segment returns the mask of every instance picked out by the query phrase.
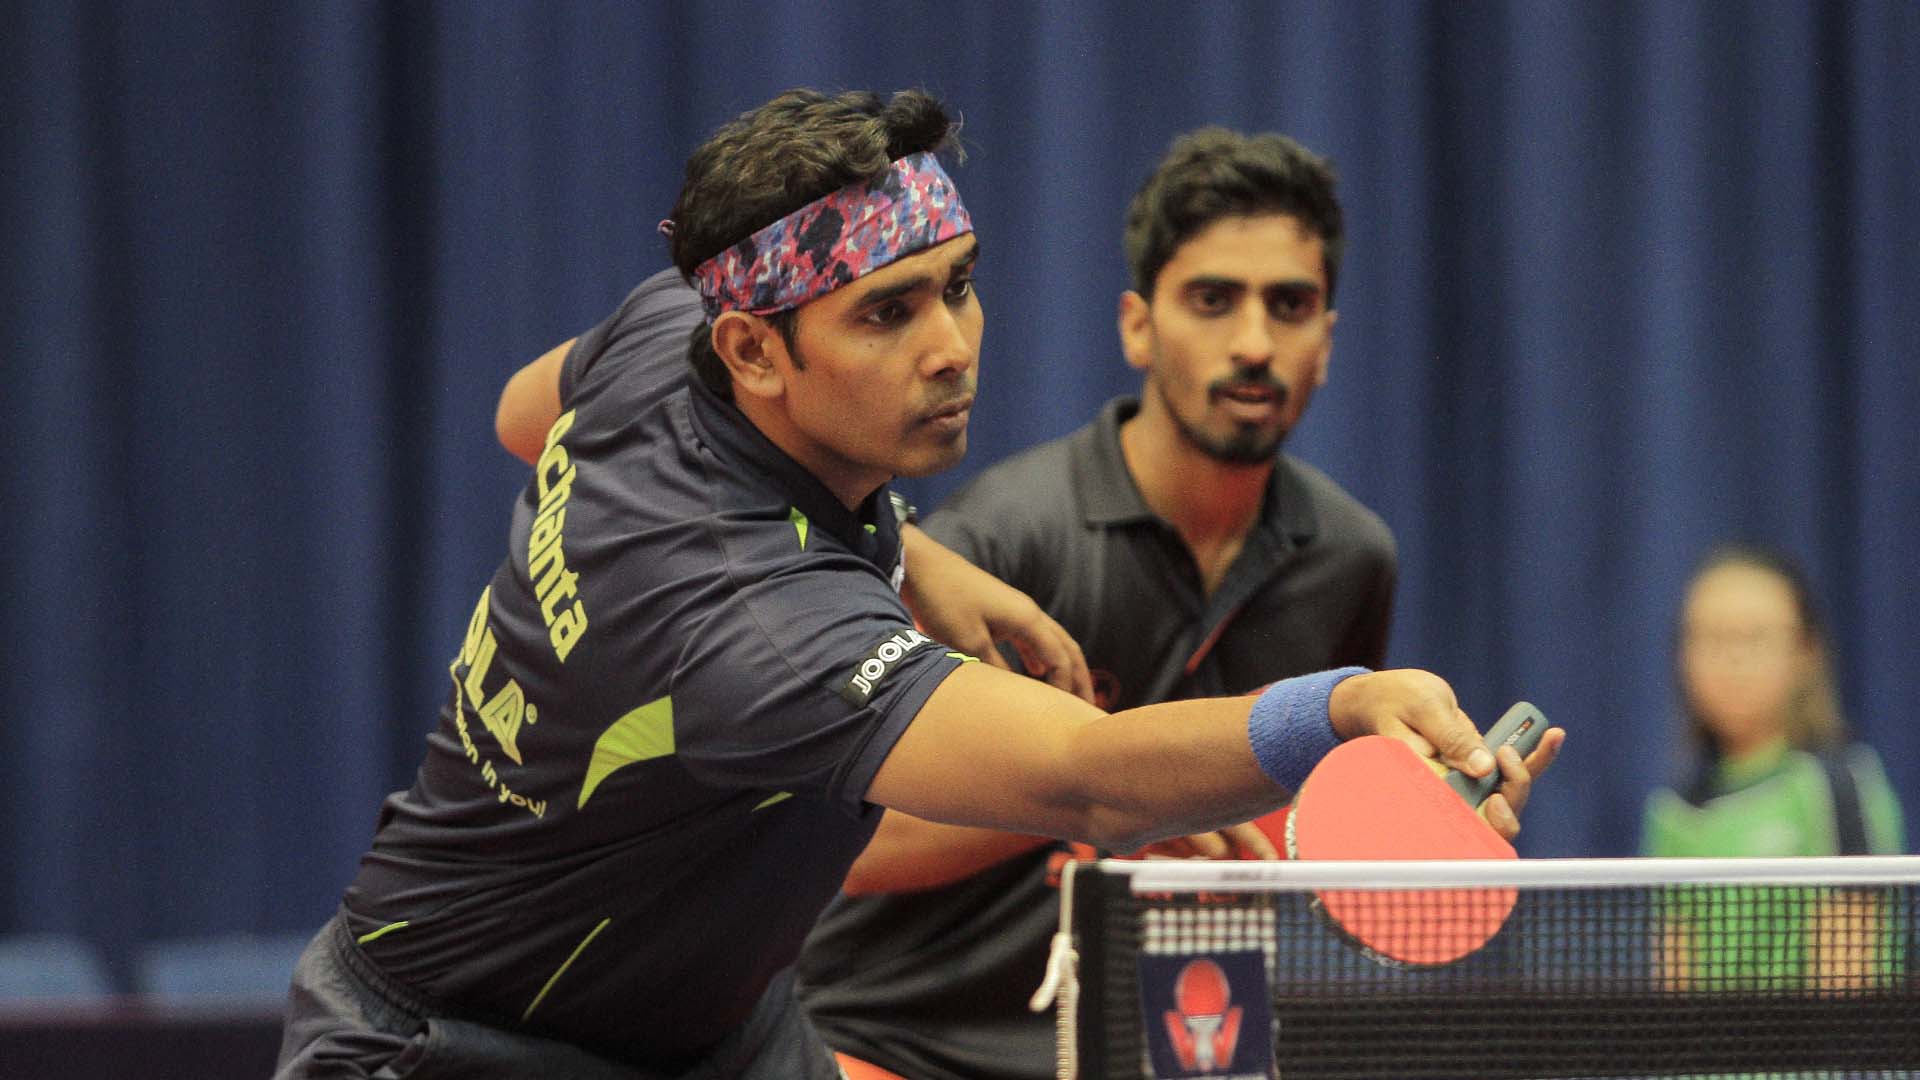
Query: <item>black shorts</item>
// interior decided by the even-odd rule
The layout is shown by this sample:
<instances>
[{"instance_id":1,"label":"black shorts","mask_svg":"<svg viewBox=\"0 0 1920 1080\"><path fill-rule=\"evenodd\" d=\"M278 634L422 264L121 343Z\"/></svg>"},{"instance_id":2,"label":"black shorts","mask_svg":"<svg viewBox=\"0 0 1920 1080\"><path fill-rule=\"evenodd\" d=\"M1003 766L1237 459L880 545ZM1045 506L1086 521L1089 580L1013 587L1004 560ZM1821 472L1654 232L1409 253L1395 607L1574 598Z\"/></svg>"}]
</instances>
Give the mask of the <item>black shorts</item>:
<instances>
[{"instance_id":1,"label":"black shorts","mask_svg":"<svg viewBox=\"0 0 1920 1080\"><path fill-rule=\"evenodd\" d=\"M668 1075L603 1058L574 1045L447 1014L379 971L359 950L343 920L337 915L312 939L295 968L276 1080L632 1080L838 1080L842 1074L795 1000L790 970L771 983L747 1022L692 1069Z\"/></svg>"}]
</instances>

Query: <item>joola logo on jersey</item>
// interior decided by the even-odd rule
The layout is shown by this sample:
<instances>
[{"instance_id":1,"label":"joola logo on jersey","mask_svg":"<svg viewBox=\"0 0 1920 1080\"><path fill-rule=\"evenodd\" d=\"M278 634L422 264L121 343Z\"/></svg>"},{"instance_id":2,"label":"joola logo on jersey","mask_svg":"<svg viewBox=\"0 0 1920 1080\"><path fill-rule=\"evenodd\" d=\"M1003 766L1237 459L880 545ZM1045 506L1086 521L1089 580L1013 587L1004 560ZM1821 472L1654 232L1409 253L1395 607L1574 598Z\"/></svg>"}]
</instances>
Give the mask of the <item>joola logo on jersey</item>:
<instances>
[{"instance_id":1,"label":"joola logo on jersey","mask_svg":"<svg viewBox=\"0 0 1920 1080\"><path fill-rule=\"evenodd\" d=\"M905 655L920 647L932 643L930 639L916 629L909 628L896 633L875 646L859 664L850 679L840 692L843 699L856 706L865 706L876 687Z\"/></svg>"}]
</instances>

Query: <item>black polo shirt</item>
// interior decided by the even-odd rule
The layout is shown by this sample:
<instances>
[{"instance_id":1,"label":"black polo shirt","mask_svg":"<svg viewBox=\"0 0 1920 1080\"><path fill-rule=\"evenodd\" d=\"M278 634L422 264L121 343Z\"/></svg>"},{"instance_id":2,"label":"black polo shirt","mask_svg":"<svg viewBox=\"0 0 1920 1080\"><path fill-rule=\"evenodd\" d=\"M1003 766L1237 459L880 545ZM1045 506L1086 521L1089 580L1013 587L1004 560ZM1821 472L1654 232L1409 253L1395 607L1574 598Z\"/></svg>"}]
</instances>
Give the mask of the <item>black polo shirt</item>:
<instances>
[{"instance_id":1,"label":"black polo shirt","mask_svg":"<svg viewBox=\"0 0 1920 1080\"><path fill-rule=\"evenodd\" d=\"M480 596L449 667L450 693L414 786L386 802L373 848L344 901L350 928L378 968L456 1013L569 1041L662 1072L679 1070L739 1024L798 947L879 819L863 796L880 763L934 688L965 659L918 634L899 597L901 544L884 488L852 512L728 404L686 376L685 341L701 317L695 295L666 274L643 284L609 320L581 337L564 362L561 415L514 511L507 558Z\"/></svg>"},{"instance_id":2,"label":"black polo shirt","mask_svg":"<svg viewBox=\"0 0 1920 1080\"><path fill-rule=\"evenodd\" d=\"M1178 533L1147 507L1124 464L1119 426L1138 409L1132 398L1110 402L1091 425L993 466L943 505L925 526L936 538L1034 598L1082 644L1103 705L1115 710L1168 700L1249 692L1274 680L1345 665L1381 666L1387 639L1396 568L1393 540L1383 522L1322 473L1289 456L1279 455L1256 526L1213 596L1207 596L1198 570ZM837 899L817 927L801 963L802 999L830 1044L920 1080L1053 1076L1053 1019L1026 1011L1026 1000L1043 976L1048 943L1057 923L1057 901L1045 880L1049 849L1007 861L955 885L913 893Z\"/></svg>"}]
</instances>

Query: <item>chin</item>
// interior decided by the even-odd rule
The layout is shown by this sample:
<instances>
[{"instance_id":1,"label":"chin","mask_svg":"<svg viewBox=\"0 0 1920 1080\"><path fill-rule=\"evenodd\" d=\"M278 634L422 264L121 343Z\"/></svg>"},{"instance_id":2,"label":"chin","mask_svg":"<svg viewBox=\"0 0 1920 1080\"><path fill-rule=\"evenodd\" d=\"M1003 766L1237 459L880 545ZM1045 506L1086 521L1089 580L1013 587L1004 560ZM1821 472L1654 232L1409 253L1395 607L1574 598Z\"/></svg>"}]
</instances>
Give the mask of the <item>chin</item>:
<instances>
[{"instance_id":1,"label":"chin","mask_svg":"<svg viewBox=\"0 0 1920 1080\"><path fill-rule=\"evenodd\" d=\"M926 453L916 455L909 461L903 462L894 475L906 477L922 477L936 474L952 468L959 464L964 457L967 447L967 436L963 433L954 440Z\"/></svg>"},{"instance_id":2,"label":"chin","mask_svg":"<svg viewBox=\"0 0 1920 1080\"><path fill-rule=\"evenodd\" d=\"M1268 465L1284 443L1284 433L1277 434L1263 433L1254 436L1240 433L1219 440L1204 448L1206 453L1216 460L1228 465Z\"/></svg>"}]
</instances>

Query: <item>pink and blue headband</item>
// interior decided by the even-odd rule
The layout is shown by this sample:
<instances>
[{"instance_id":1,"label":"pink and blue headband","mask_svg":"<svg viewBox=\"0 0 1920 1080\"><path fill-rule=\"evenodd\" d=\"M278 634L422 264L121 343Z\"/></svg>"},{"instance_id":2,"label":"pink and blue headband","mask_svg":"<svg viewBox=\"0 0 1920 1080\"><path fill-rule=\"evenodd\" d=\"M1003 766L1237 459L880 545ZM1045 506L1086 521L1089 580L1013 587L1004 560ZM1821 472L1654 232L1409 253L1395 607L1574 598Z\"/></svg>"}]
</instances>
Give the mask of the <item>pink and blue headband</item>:
<instances>
[{"instance_id":1,"label":"pink and blue headband","mask_svg":"<svg viewBox=\"0 0 1920 1080\"><path fill-rule=\"evenodd\" d=\"M904 257L972 231L971 219L950 179L933 153L921 152L895 161L885 176L836 191L797 210L696 266L692 277L709 321L730 310L762 315L796 307Z\"/></svg>"}]
</instances>

